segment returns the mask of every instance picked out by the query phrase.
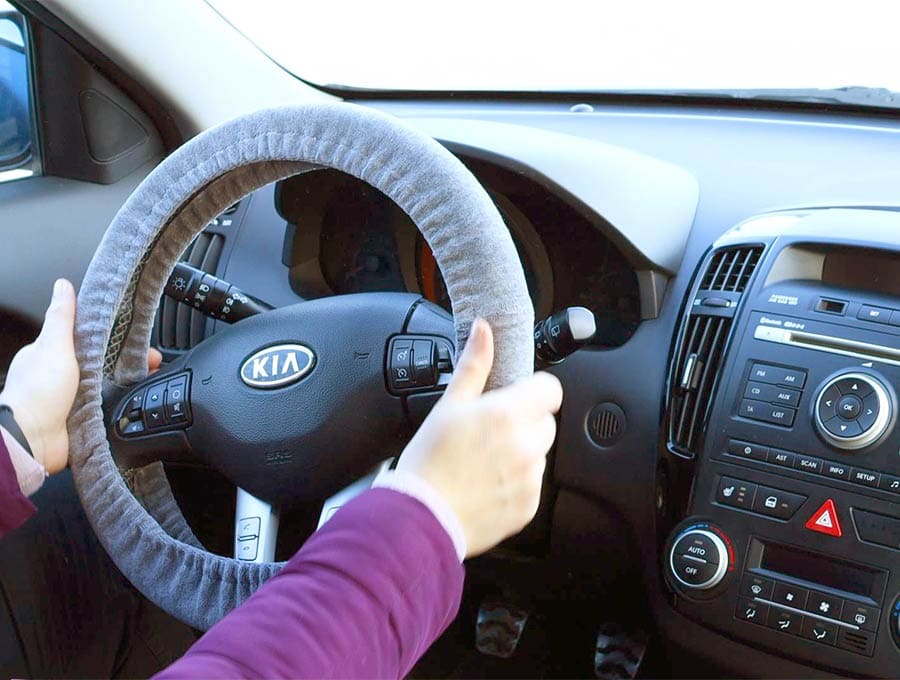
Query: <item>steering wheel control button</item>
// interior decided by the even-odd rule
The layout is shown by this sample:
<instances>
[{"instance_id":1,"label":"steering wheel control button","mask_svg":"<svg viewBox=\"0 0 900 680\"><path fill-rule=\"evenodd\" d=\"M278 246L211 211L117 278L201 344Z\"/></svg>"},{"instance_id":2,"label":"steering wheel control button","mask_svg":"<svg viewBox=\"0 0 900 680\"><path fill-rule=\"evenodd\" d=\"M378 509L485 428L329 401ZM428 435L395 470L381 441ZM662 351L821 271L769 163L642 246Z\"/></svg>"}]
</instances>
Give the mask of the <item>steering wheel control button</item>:
<instances>
[{"instance_id":1,"label":"steering wheel control button","mask_svg":"<svg viewBox=\"0 0 900 680\"><path fill-rule=\"evenodd\" d=\"M259 542L259 538L257 537L246 539L239 539L238 542L237 558L242 561L254 561L257 557Z\"/></svg>"},{"instance_id":2,"label":"steering wheel control button","mask_svg":"<svg viewBox=\"0 0 900 680\"><path fill-rule=\"evenodd\" d=\"M247 517L239 520L237 530L238 540L242 541L258 537L260 533L260 529L261 519L258 517Z\"/></svg>"},{"instance_id":3,"label":"steering wheel control button","mask_svg":"<svg viewBox=\"0 0 900 680\"><path fill-rule=\"evenodd\" d=\"M722 477L718 486L716 498L717 502L732 507L750 509L757 493L757 485L728 477Z\"/></svg>"},{"instance_id":4,"label":"steering wheel control button","mask_svg":"<svg viewBox=\"0 0 900 680\"><path fill-rule=\"evenodd\" d=\"M416 336L396 336L389 342L387 359L388 383L391 393L402 394L413 391L432 391L445 385L452 370L452 349L448 340L438 337Z\"/></svg>"},{"instance_id":5,"label":"steering wheel control button","mask_svg":"<svg viewBox=\"0 0 900 680\"><path fill-rule=\"evenodd\" d=\"M136 420L127 423L122 430L122 435L135 435L143 433L145 429L144 423L140 420Z\"/></svg>"},{"instance_id":6,"label":"steering wheel control button","mask_svg":"<svg viewBox=\"0 0 900 680\"><path fill-rule=\"evenodd\" d=\"M167 422L165 415L165 401L166 383L158 383L148 388L144 404L144 421L148 429L153 429L165 426Z\"/></svg>"},{"instance_id":7,"label":"steering wheel control button","mask_svg":"<svg viewBox=\"0 0 900 680\"><path fill-rule=\"evenodd\" d=\"M814 618L813 617L804 618L801 628L801 636L818 643L834 646L837 638L837 625Z\"/></svg>"},{"instance_id":8,"label":"steering wheel control button","mask_svg":"<svg viewBox=\"0 0 900 680\"><path fill-rule=\"evenodd\" d=\"M761 625L765 625L769 610L768 604L758 602L745 598L739 598L735 614L736 618L745 621Z\"/></svg>"},{"instance_id":9,"label":"steering wheel control button","mask_svg":"<svg viewBox=\"0 0 900 680\"><path fill-rule=\"evenodd\" d=\"M806 529L834 537L842 537L842 532L837 511L834 503L832 499L827 499L813 514L804 525Z\"/></svg>"},{"instance_id":10,"label":"steering wheel control button","mask_svg":"<svg viewBox=\"0 0 900 680\"><path fill-rule=\"evenodd\" d=\"M127 409L130 413L134 413L142 411L145 394L145 391L139 391L133 395L129 401L128 409Z\"/></svg>"},{"instance_id":11,"label":"steering wheel control button","mask_svg":"<svg viewBox=\"0 0 900 680\"><path fill-rule=\"evenodd\" d=\"M795 635L799 635L803 617L792 612L776 608L772 608L767 619L767 626L777 631Z\"/></svg>"},{"instance_id":12,"label":"steering wheel control button","mask_svg":"<svg viewBox=\"0 0 900 680\"><path fill-rule=\"evenodd\" d=\"M806 500L806 496L759 485L752 507L753 511L771 517L782 519L789 519L793 516Z\"/></svg>"},{"instance_id":13,"label":"steering wheel control button","mask_svg":"<svg viewBox=\"0 0 900 680\"><path fill-rule=\"evenodd\" d=\"M862 400L857 396L853 394L849 394L842 397L839 401L837 406L838 412L838 416L843 419L849 421L856 420L862 412L863 404Z\"/></svg>"},{"instance_id":14,"label":"steering wheel control button","mask_svg":"<svg viewBox=\"0 0 900 680\"><path fill-rule=\"evenodd\" d=\"M167 419L172 423L180 421L186 420L187 382L186 375L167 382L165 402Z\"/></svg>"},{"instance_id":15,"label":"steering wheel control button","mask_svg":"<svg viewBox=\"0 0 900 680\"><path fill-rule=\"evenodd\" d=\"M708 590L719 584L727 573L728 563L728 554L725 544L719 536L707 529L691 529L682 533L675 539L669 552L669 571L678 584L692 590ZM705 557L696 556L703 553Z\"/></svg>"},{"instance_id":16,"label":"steering wheel control button","mask_svg":"<svg viewBox=\"0 0 900 680\"><path fill-rule=\"evenodd\" d=\"M740 590L740 594L749 598L759 598L770 601L772 600L775 582L771 579L751 574L745 574L742 580Z\"/></svg>"},{"instance_id":17,"label":"steering wheel control button","mask_svg":"<svg viewBox=\"0 0 900 680\"><path fill-rule=\"evenodd\" d=\"M728 453L737 456L760 461L766 461L769 449L765 446L748 442L731 439L728 445Z\"/></svg>"}]
</instances>

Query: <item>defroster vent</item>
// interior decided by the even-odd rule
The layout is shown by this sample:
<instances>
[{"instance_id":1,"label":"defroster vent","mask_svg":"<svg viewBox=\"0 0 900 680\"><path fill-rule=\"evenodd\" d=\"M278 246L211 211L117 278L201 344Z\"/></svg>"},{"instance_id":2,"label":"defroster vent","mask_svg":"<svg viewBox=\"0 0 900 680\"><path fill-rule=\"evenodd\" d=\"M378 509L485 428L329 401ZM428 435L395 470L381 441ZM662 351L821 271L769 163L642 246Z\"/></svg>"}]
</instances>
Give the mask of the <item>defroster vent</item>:
<instances>
[{"instance_id":1,"label":"defroster vent","mask_svg":"<svg viewBox=\"0 0 900 680\"><path fill-rule=\"evenodd\" d=\"M699 451L731 332L740 294L748 288L762 256L763 246L742 246L717 250L709 260L698 287L693 292L692 301L709 299L709 293L727 295L726 304L719 306L688 304L688 314L682 324L670 377L668 424L669 450L684 457L695 457Z\"/></svg>"},{"instance_id":2,"label":"defroster vent","mask_svg":"<svg viewBox=\"0 0 900 680\"><path fill-rule=\"evenodd\" d=\"M186 306L164 296L160 302L157 319L158 346L165 350L189 350L204 340L207 320L203 315ZM222 234L201 232L185 252L181 260L215 276L224 246L225 238Z\"/></svg>"}]
</instances>

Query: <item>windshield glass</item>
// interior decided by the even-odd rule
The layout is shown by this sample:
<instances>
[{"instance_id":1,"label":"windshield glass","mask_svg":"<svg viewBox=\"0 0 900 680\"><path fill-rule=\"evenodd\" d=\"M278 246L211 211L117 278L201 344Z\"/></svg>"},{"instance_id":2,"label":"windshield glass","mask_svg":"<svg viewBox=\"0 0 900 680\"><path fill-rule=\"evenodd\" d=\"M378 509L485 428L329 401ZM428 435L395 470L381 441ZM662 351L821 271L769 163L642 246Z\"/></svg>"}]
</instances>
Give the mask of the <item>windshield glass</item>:
<instances>
[{"instance_id":1,"label":"windshield glass","mask_svg":"<svg viewBox=\"0 0 900 680\"><path fill-rule=\"evenodd\" d=\"M789 89L880 88L900 92L900 41L889 3L882 0L859 0L854 3L800 0L764 0L740 4L709 0L682 3L666 2L609 3L559 0L549 3L497 0L458 0L452 4L399 0L387 3L286 2L275 0L208 0L213 7L273 59L304 80L321 85L363 88L421 90L574 91Z\"/></svg>"}]
</instances>

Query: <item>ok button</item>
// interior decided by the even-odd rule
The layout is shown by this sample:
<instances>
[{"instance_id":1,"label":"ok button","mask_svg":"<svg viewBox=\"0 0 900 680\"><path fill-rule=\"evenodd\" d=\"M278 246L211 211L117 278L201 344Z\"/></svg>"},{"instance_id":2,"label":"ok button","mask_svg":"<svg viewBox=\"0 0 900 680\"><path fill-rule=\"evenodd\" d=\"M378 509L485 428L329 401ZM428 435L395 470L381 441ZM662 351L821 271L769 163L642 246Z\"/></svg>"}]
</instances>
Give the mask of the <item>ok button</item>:
<instances>
[{"instance_id":1,"label":"ok button","mask_svg":"<svg viewBox=\"0 0 900 680\"><path fill-rule=\"evenodd\" d=\"M838 415L845 420L855 420L860 414L862 410L863 404L861 399L854 395L845 395L839 400L837 408Z\"/></svg>"}]
</instances>

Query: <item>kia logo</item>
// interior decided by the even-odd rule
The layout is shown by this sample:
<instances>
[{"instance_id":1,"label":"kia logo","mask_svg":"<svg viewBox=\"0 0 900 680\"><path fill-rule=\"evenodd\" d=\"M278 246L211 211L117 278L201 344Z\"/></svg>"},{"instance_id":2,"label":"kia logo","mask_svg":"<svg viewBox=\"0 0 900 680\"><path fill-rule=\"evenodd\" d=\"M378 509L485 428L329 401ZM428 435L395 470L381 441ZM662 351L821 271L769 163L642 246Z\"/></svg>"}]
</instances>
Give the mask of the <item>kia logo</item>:
<instances>
[{"instance_id":1,"label":"kia logo","mask_svg":"<svg viewBox=\"0 0 900 680\"><path fill-rule=\"evenodd\" d=\"M245 360L241 367L240 376L243 382L249 386L261 389L269 389L290 384L299 380L313 369L315 362L315 355L309 348L298 344L283 344L268 347L258 351Z\"/></svg>"}]
</instances>

